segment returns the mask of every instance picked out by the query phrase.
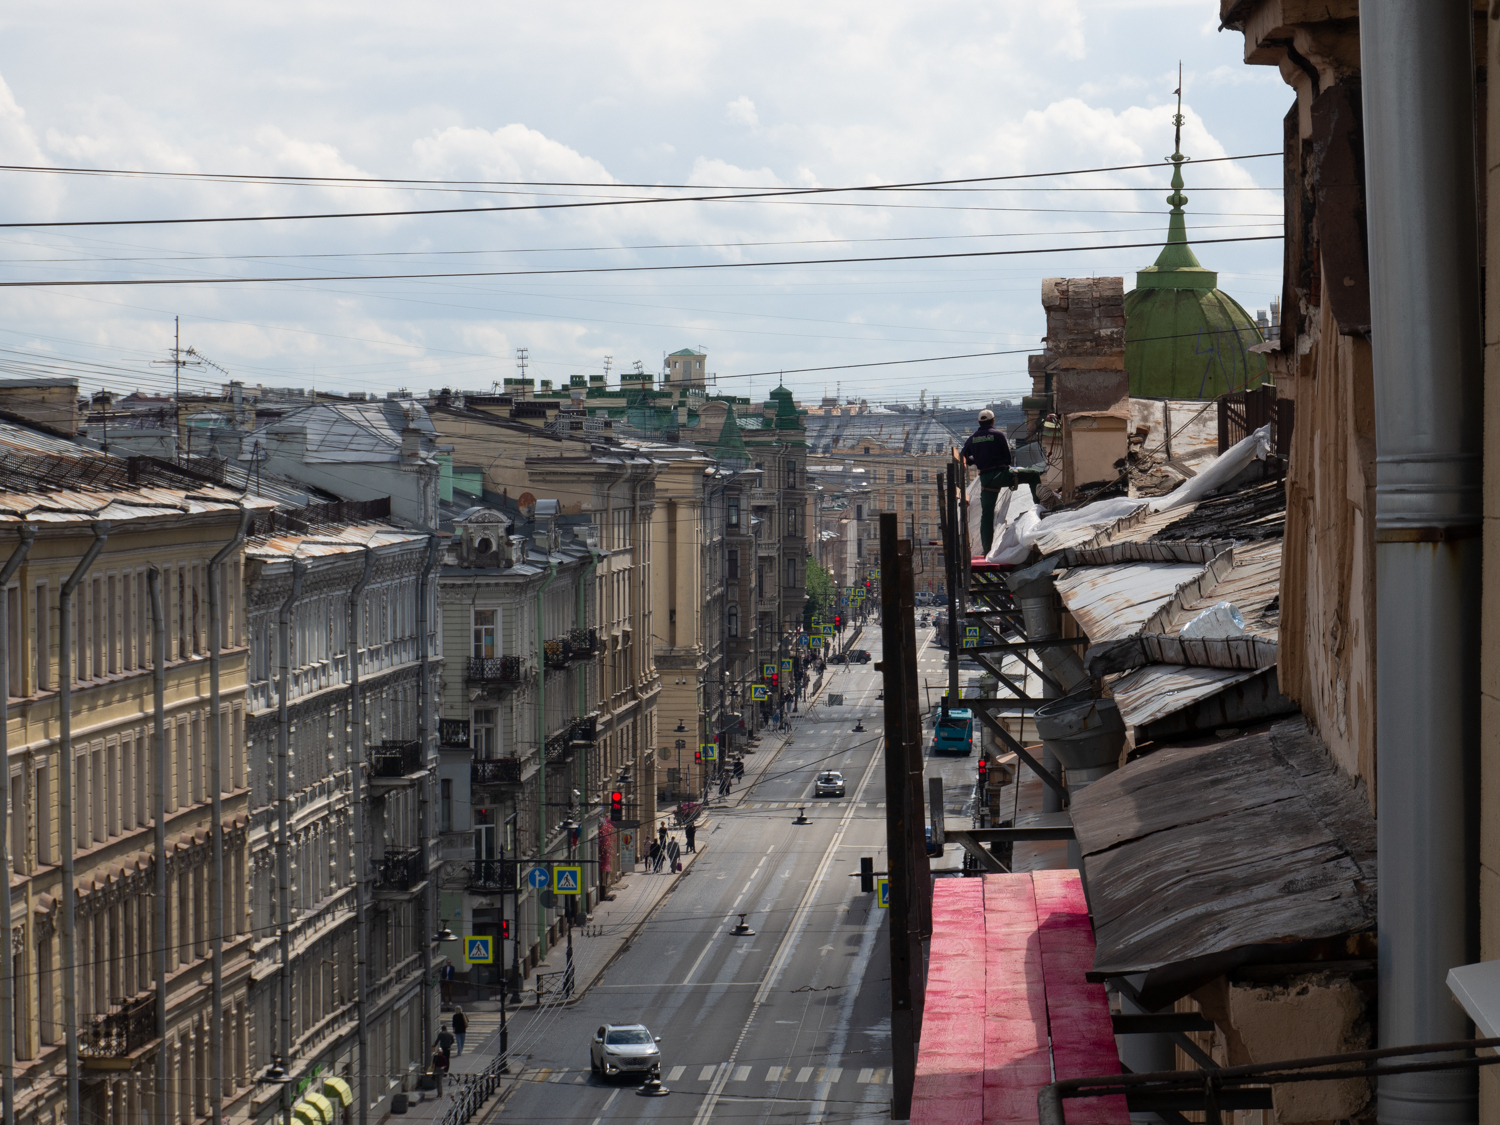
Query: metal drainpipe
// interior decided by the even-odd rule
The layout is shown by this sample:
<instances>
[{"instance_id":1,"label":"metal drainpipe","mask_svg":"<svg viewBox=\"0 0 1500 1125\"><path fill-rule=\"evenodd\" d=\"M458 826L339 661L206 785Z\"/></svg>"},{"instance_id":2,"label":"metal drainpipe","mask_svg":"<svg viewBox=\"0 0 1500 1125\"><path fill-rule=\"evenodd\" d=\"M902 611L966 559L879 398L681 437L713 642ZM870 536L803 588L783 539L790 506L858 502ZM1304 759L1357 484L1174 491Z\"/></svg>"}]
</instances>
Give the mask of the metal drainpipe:
<instances>
[{"instance_id":1,"label":"metal drainpipe","mask_svg":"<svg viewBox=\"0 0 1500 1125\"><path fill-rule=\"evenodd\" d=\"M207 573L209 621L211 761L211 816L213 885L211 893L212 930L212 975L211 990L213 1010L210 1031L211 1109L214 1122L223 1119L223 947L225 931L224 890L225 885L222 812L222 736L220 712L220 675L221 619L218 576L220 567L243 541L253 514L243 510L235 535L209 562Z\"/></svg>"},{"instance_id":2,"label":"metal drainpipe","mask_svg":"<svg viewBox=\"0 0 1500 1125\"><path fill-rule=\"evenodd\" d=\"M9 633L7 589L9 582L26 558L34 542L37 526L33 524L21 524L19 531L20 541L0 572L0 919L4 919L7 932L12 908L10 880L11 858L9 854L7 811L11 797L8 749ZM14 1121L15 1078L14 1073L14 1003L13 958L4 951L0 968L0 1121Z\"/></svg>"},{"instance_id":3,"label":"metal drainpipe","mask_svg":"<svg viewBox=\"0 0 1500 1125\"><path fill-rule=\"evenodd\" d=\"M277 848L279 977L278 1050L282 1066L291 1072L291 951L290 928L291 921L290 830L290 728L289 709L291 645L290 640L292 610L299 596L307 565L293 559L291 566L291 586L289 594L278 611L278 659L279 663L276 790L278 819ZM287 1083L280 1088L285 1109Z\"/></svg>"},{"instance_id":4,"label":"metal drainpipe","mask_svg":"<svg viewBox=\"0 0 1500 1125\"><path fill-rule=\"evenodd\" d=\"M544 861L546 857L547 818L546 791L546 719L544 609L544 594L557 576L557 562L549 560L549 573L538 589L535 610L538 655L536 721L538 744L538 797L537 826L538 858ZM535 912L538 947L542 945L545 933L544 912L538 892Z\"/></svg>"},{"instance_id":5,"label":"metal drainpipe","mask_svg":"<svg viewBox=\"0 0 1500 1125\"><path fill-rule=\"evenodd\" d=\"M75 668L72 640L73 593L104 547L110 531L109 522L98 522L91 527L95 539L61 588L59 606L60 615L59 746L60 850L62 854L62 874L61 961L64 1009L66 1056L67 1115L69 1125L79 1125L80 1108L75 929L76 909L74 862L75 839L71 715L71 686Z\"/></svg>"},{"instance_id":6,"label":"metal drainpipe","mask_svg":"<svg viewBox=\"0 0 1500 1125\"><path fill-rule=\"evenodd\" d=\"M368 1038L365 1014L368 988L367 973L367 865L365 851L364 763L363 746L363 708L359 679L359 627L361 598L373 574L374 550L367 546L364 550L364 569L361 577L348 593L348 633L346 642L349 654L350 701L350 728L348 746L353 824L353 867L356 906L355 951L357 1040L359 1053L357 1084L359 1101L358 1125L367 1125L369 1103L369 1065Z\"/></svg>"},{"instance_id":7,"label":"metal drainpipe","mask_svg":"<svg viewBox=\"0 0 1500 1125\"><path fill-rule=\"evenodd\" d=\"M167 917L166 838L165 820L166 814L167 750L165 706L166 621L162 597L160 568L152 564L147 571L147 585L152 627L153 721L154 744L153 763L153 835L155 852L153 866L153 937L157 1027L165 1035L167 1003ZM154 1117L158 1125L167 1125L169 1114L168 1100L167 1051L158 1051L154 1080Z\"/></svg>"},{"instance_id":8,"label":"metal drainpipe","mask_svg":"<svg viewBox=\"0 0 1500 1125\"><path fill-rule=\"evenodd\" d=\"M431 790L436 771L431 761L430 716L431 698L428 614L429 586L440 546L439 536L429 534L427 555L419 579L416 610L419 660L418 705L418 735L424 773L418 789L418 819L417 832L422 859L425 886L422 894L419 927L422 953L423 975L421 994L423 1053L418 1060L425 1071L426 1053L436 1037L432 1030L433 936L438 929L433 920L436 914L436 890L430 867L431 847L430 830Z\"/></svg>"},{"instance_id":9,"label":"metal drainpipe","mask_svg":"<svg viewBox=\"0 0 1500 1125\"><path fill-rule=\"evenodd\" d=\"M1377 775L1379 1043L1382 1047L1465 1038L1467 1021L1444 987L1448 969L1477 960L1477 834L1482 492L1482 333L1477 223L1472 6L1408 0L1366 0L1360 11L1376 437ZM1383 1124L1475 1121L1477 1082L1472 1072L1446 1071L1384 1077L1379 1081L1377 1117Z\"/></svg>"},{"instance_id":10,"label":"metal drainpipe","mask_svg":"<svg viewBox=\"0 0 1500 1125\"><path fill-rule=\"evenodd\" d=\"M592 561L579 579L576 617L579 629L586 630L587 584L595 572L600 558L600 552L592 544L588 548ZM589 795L589 750L581 754L582 774L580 788L582 799L580 813L580 843L585 842L585 835ZM584 717L587 713L588 668L584 666L581 670L578 689L578 718ZM595 875L599 892L603 892L602 879L596 866ZM4 584L0 584L1 592Z\"/></svg>"}]
</instances>

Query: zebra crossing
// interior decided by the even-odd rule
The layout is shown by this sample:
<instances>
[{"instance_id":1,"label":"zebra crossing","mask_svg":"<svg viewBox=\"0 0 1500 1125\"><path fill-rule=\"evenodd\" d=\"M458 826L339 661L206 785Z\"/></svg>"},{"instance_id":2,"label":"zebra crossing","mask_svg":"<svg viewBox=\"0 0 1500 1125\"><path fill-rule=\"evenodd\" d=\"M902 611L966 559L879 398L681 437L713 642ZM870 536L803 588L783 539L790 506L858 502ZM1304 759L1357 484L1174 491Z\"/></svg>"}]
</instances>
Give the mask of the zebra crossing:
<instances>
[{"instance_id":1,"label":"zebra crossing","mask_svg":"<svg viewBox=\"0 0 1500 1125\"><path fill-rule=\"evenodd\" d=\"M730 1084L763 1082L777 1085L813 1083L837 1084L847 1076L857 1085L884 1085L894 1083L893 1073L890 1068L847 1068L840 1066L793 1066L771 1065L762 1070L759 1066L719 1063L699 1066L675 1065L665 1072L664 1081L671 1084L683 1081L711 1083L727 1072L726 1081ZM586 1084L590 1077L588 1069L543 1068L526 1076L532 1082L556 1084Z\"/></svg>"},{"instance_id":2,"label":"zebra crossing","mask_svg":"<svg viewBox=\"0 0 1500 1125\"><path fill-rule=\"evenodd\" d=\"M826 805L842 807L850 802L840 800L831 800L823 798L788 802L747 802L738 807L745 809L760 810L780 810L821 807ZM886 802L867 802L856 802L858 808L875 809L886 809Z\"/></svg>"}]
</instances>

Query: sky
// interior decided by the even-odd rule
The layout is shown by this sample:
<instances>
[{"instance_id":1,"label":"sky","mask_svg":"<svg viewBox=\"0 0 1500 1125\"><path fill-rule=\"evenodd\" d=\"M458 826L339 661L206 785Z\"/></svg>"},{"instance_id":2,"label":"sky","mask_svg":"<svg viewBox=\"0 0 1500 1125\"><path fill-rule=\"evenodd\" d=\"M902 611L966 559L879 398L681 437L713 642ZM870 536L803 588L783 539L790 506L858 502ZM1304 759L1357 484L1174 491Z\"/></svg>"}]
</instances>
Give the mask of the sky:
<instances>
[{"instance_id":1,"label":"sky","mask_svg":"<svg viewBox=\"0 0 1500 1125\"><path fill-rule=\"evenodd\" d=\"M0 287L0 374L75 373L85 388L158 390L170 384L174 316L184 345L212 363L183 372L189 391L241 381L335 391L484 390L517 372L518 347L536 380L662 365L665 352L702 347L720 391L761 399L782 380L804 401L835 393L882 402L977 404L1027 393L1026 360L1045 330L1038 289L1045 276L1125 275L1152 262L1164 232L1177 67L1183 64L1183 151L1195 160L1277 152L1291 93L1273 68L1245 66L1241 35L1217 30L1217 0L974 0L694 3L394 4L379 0L265 0L253 5L12 0L0 9L0 165L150 173L145 176L0 170L0 225L0 261L0 282L166 280L183 284ZM1279 158L1186 164L1189 229L1200 259L1253 315L1279 292L1279 241L1205 242L1280 233ZM1073 175L916 189L686 201L765 188L843 188L1059 172ZM272 215L519 207L457 214L258 221ZM24 224L255 216L251 222L51 227ZM353 275L487 273L507 276L319 280ZM1077 173L1132 163L1147 169Z\"/></svg>"}]
</instances>

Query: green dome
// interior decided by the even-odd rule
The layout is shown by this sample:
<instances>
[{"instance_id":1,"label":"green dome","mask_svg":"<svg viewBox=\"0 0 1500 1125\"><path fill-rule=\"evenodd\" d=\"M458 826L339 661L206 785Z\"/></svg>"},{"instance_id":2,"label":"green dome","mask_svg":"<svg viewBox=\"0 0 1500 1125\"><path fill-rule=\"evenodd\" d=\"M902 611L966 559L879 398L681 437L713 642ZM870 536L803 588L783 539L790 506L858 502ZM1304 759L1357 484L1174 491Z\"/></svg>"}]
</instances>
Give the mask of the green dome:
<instances>
[{"instance_id":1,"label":"green dome","mask_svg":"<svg viewBox=\"0 0 1500 1125\"><path fill-rule=\"evenodd\" d=\"M1180 112L1174 116L1178 142L1171 160L1174 165L1168 239L1154 265L1137 272L1137 287L1125 296L1126 339L1125 362L1131 396L1157 398L1212 399L1227 392L1256 389L1266 377L1265 356L1247 350L1263 341L1263 334L1243 307L1217 287L1217 272L1203 268L1187 242L1183 206L1188 200L1182 192L1180 130L1183 119Z\"/></svg>"}]
</instances>

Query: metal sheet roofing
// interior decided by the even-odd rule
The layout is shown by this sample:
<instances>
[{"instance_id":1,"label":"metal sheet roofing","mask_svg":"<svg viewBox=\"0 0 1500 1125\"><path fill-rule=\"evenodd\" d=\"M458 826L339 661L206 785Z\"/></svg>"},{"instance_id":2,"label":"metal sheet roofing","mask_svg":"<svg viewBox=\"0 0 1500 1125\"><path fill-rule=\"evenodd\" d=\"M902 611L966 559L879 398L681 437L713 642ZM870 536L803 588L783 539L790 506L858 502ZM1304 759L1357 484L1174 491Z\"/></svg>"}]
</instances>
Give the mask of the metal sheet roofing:
<instances>
[{"instance_id":1,"label":"metal sheet roofing","mask_svg":"<svg viewBox=\"0 0 1500 1125\"><path fill-rule=\"evenodd\" d=\"M296 410L250 435L242 444L241 460L250 460L258 438L300 433L306 437L305 461L312 463L364 463L372 461L396 461L400 459L402 431L410 426L433 438L437 432L425 410L420 404L403 400L382 400L373 402L321 403Z\"/></svg>"},{"instance_id":2,"label":"metal sheet roofing","mask_svg":"<svg viewBox=\"0 0 1500 1125\"><path fill-rule=\"evenodd\" d=\"M1202 575L1204 567L1189 563L1129 563L1115 566L1074 568L1054 581L1064 604L1093 644L1129 636L1137 632L1156 611L1173 597L1179 586Z\"/></svg>"},{"instance_id":3,"label":"metal sheet roofing","mask_svg":"<svg viewBox=\"0 0 1500 1125\"><path fill-rule=\"evenodd\" d=\"M1113 696L1127 725L1134 727L1142 726L1175 712L1256 674L1257 670L1230 669L1162 664L1151 664L1120 676L1113 684Z\"/></svg>"}]
</instances>

